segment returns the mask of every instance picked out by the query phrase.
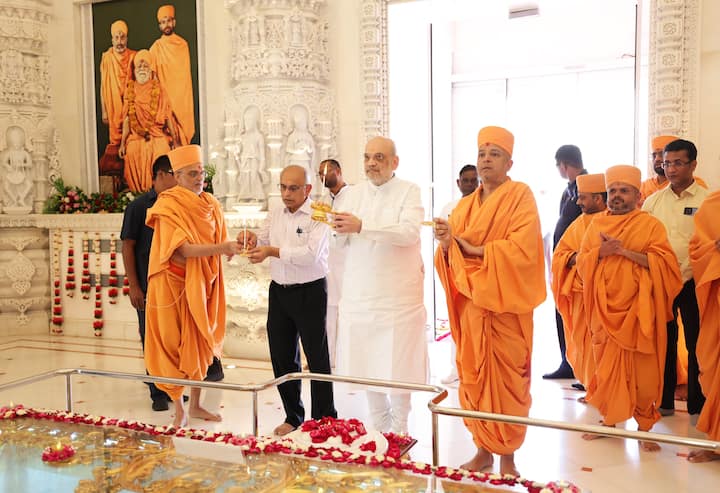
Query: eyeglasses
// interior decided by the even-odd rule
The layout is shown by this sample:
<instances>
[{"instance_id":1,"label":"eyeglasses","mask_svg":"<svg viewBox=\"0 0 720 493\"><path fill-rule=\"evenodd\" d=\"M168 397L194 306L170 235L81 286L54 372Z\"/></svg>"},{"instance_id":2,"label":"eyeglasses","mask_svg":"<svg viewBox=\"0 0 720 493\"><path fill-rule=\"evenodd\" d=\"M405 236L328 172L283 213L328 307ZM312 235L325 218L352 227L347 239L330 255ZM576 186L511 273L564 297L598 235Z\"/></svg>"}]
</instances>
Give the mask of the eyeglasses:
<instances>
[{"instance_id":1,"label":"eyeglasses","mask_svg":"<svg viewBox=\"0 0 720 493\"><path fill-rule=\"evenodd\" d=\"M678 159L679 160L671 161L664 161L661 166L665 169L672 168L679 168L686 165L689 165L691 161L685 162L682 161Z\"/></svg>"},{"instance_id":2,"label":"eyeglasses","mask_svg":"<svg viewBox=\"0 0 720 493\"><path fill-rule=\"evenodd\" d=\"M199 176L205 176L207 172L204 169L200 171L195 170L184 172L177 172L177 175L185 174L194 179L198 177Z\"/></svg>"},{"instance_id":3,"label":"eyeglasses","mask_svg":"<svg viewBox=\"0 0 720 493\"><path fill-rule=\"evenodd\" d=\"M304 186L294 185L290 185L278 184L278 188L282 191L280 192L288 191L292 193L298 192Z\"/></svg>"}]
</instances>

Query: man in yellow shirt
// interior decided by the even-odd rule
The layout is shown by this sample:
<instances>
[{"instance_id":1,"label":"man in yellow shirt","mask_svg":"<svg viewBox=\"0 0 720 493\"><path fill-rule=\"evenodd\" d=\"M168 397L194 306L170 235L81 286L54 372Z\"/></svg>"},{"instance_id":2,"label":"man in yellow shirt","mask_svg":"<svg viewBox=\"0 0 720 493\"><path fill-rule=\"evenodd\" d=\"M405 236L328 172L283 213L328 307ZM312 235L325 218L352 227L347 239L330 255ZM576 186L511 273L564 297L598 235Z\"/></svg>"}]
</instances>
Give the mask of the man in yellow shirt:
<instances>
[{"instance_id":1,"label":"man in yellow shirt","mask_svg":"<svg viewBox=\"0 0 720 493\"><path fill-rule=\"evenodd\" d=\"M678 259L684 287L673 302L673 318L667 325L668 340L666 353L662 402L659 411L663 415L674 415L674 396L677 379L677 370L678 310L682 318L686 345L688 352L688 413L692 416L700 413L705 399L700 388L696 347L700 329L699 313L692 270L689 259L689 241L694 232L694 215L709 192L697 183L693 175L697 165L697 150L694 144L686 140L678 139L665 146L663 165L665 176L670 185L652 195L644 202L642 209L657 217L666 227L669 241Z\"/></svg>"}]
</instances>

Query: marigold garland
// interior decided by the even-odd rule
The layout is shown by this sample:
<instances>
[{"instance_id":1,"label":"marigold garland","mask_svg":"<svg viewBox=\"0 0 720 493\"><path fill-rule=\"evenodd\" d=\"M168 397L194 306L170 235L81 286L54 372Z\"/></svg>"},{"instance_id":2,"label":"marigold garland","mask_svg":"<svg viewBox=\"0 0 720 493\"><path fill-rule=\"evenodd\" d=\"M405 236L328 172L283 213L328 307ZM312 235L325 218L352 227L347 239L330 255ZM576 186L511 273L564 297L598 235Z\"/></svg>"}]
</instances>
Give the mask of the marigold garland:
<instances>
[{"instance_id":1,"label":"marigold garland","mask_svg":"<svg viewBox=\"0 0 720 493\"><path fill-rule=\"evenodd\" d=\"M81 288L82 298L84 299L89 299L89 294L91 289L90 282L89 259L89 240L87 232L84 232L82 239L82 259L83 257L82 266Z\"/></svg>"},{"instance_id":2,"label":"marigold garland","mask_svg":"<svg viewBox=\"0 0 720 493\"><path fill-rule=\"evenodd\" d=\"M113 232L110 239L110 269L108 281L109 291L108 289L109 304L117 304L118 290L117 253L116 238Z\"/></svg>"},{"instance_id":3,"label":"marigold garland","mask_svg":"<svg viewBox=\"0 0 720 493\"><path fill-rule=\"evenodd\" d=\"M73 232L71 229L68 233L67 267L65 282L65 295L71 298L74 297L75 288L76 288L75 278L74 255L74 241Z\"/></svg>"},{"instance_id":4,"label":"marigold garland","mask_svg":"<svg viewBox=\"0 0 720 493\"><path fill-rule=\"evenodd\" d=\"M93 243L93 248L95 256L95 304L93 328L95 337L99 337L102 336L103 323L102 298L102 292L101 253L101 244L100 233L96 231Z\"/></svg>"},{"instance_id":5,"label":"marigold garland","mask_svg":"<svg viewBox=\"0 0 720 493\"><path fill-rule=\"evenodd\" d=\"M153 79L152 82L150 105L150 127L143 127L140 123L137 117L135 98L135 85L137 82L132 80L128 82L126 95L128 104L128 116L131 129L134 133L143 137L146 141L150 139L150 128L155 122L159 106L160 87L158 79Z\"/></svg>"},{"instance_id":6,"label":"marigold garland","mask_svg":"<svg viewBox=\"0 0 720 493\"><path fill-rule=\"evenodd\" d=\"M60 254L62 246L62 232L56 229L53 233L52 265L53 271L53 299L51 321L51 333L55 334L59 334L63 333L62 301L61 294L61 277Z\"/></svg>"}]
</instances>

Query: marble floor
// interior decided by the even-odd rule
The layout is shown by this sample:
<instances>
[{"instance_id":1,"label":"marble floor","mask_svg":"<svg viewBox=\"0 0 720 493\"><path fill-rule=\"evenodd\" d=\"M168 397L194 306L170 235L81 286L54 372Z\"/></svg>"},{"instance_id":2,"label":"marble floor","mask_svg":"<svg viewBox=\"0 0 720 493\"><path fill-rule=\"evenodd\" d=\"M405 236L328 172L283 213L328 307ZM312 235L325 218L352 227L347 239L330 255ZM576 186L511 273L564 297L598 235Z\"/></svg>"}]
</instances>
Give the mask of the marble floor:
<instances>
[{"instance_id":1,"label":"marble floor","mask_svg":"<svg viewBox=\"0 0 720 493\"><path fill-rule=\"evenodd\" d=\"M516 454L516 463L523 476L537 481L570 480L587 492L634 492L640 490L659 492L694 492L715 491L720 483L720 461L694 465L686 461L687 448L663 444L660 453L640 452L637 442L610 438L589 442L582 440L579 433L530 428L523 446ZM142 373L143 365L139 342L48 335L0 338L0 384L46 371L61 368L89 368ZM581 393L571 388L571 380L546 381L541 378L542 373L553 370L559 361L552 306L546 302L536 313L531 416L552 420L597 424L600 417L595 410L576 401ZM173 411L152 412L147 387L136 382L79 375L74 380L74 410L159 424L170 424ZM203 392L206 408L219 410L224 418L222 424L192 420L190 426L216 430L226 430L241 434L251 432L251 394L209 390ZM64 380L57 378L0 393L0 403L21 403L29 407L64 408ZM458 466L475 452L470 436L458 418L440 416L440 448L442 465ZM410 454L414 460L431 462L430 414L427 408L428 394L415 393L412 400L413 408L410 418L410 434L419 440ZM224 358L226 383L255 383L271 379L272 373L268 362ZM259 395L260 434L270 434L283 417L280 401L276 390L268 390ZM364 392L338 384L335 390L337 408L340 416L366 418ZM653 431L683 436L704 437L692 426L681 402L675 415L661 420ZM449 371L448 341L429 342L432 382L437 383ZM449 405L457 405L457 389L450 386ZM305 401L309 404L308 385L303 390ZM634 422L627 422L628 429L634 427Z\"/></svg>"}]
</instances>

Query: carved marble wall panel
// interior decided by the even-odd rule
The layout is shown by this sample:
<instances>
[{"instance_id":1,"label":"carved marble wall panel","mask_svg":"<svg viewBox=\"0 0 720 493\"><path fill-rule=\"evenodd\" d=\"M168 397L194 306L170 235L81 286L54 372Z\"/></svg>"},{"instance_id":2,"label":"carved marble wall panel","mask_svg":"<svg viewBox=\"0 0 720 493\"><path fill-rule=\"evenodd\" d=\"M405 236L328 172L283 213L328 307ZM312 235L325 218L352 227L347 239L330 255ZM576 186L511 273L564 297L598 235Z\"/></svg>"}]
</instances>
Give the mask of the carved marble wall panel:
<instances>
[{"instance_id":1,"label":"carved marble wall panel","mask_svg":"<svg viewBox=\"0 0 720 493\"><path fill-rule=\"evenodd\" d=\"M649 109L649 135L671 134L684 136L694 140L698 130L698 74L700 59L700 35L699 30L700 0L652 0L650 7Z\"/></svg>"},{"instance_id":2,"label":"carved marble wall panel","mask_svg":"<svg viewBox=\"0 0 720 493\"><path fill-rule=\"evenodd\" d=\"M337 117L334 97L329 84L328 22L324 13L326 0L226 0L225 5L229 13L229 27L232 42L230 72L231 88L226 99L223 144L215 151L219 195L228 208L237 203L253 202L265 207L280 202L278 186L281 169L290 164L303 166L312 176L316 176L319 161L336 155Z\"/></svg>"},{"instance_id":3,"label":"carved marble wall panel","mask_svg":"<svg viewBox=\"0 0 720 493\"><path fill-rule=\"evenodd\" d=\"M0 164L2 185L0 189L0 202L5 214L26 214L33 211L40 212L48 192L48 179L57 141L52 121L48 45L48 33L52 10L50 0L29 0L22 2L0 0Z\"/></svg>"},{"instance_id":4,"label":"carved marble wall panel","mask_svg":"<svg viewBox=\"0 0 720 493\"><path fill-rule=\"evenodd\" d=\"M0 221L0 321L5 329L3 333L14 333L43 332L47 329L48 311L50 305L49 278L49 251L46 231L32 227L23 220L16 221L10 215L7 220Z\"/></svg>"},{"instance_id":5,"label":"carved marble wall panel","mask_svg":"<svg viewBox=\"0 0 720 493\"><path fill-rule=\"evenodd\" d=\"M38 333L50 333L54 311L58 306L62 319L62 332L69 335L91 337L94 333L94 288L90 296L83 298L81 290L83 250L88 248L88 259L93 288L96 272L100 273L102 283L102 302L103 337L139 342L137 328L137 315L127 298L120 293L113 299L110 295L111 241L116 243L116 269L120 281L124 275L119 238L123 214L58 214L30 215L0 215L0 335L14 335L31 331ZM225 354L232 357L260 359L268 359L266 331L268 285L270 281L268 264L252 265L244 258L237 257L231 261L223 261L227 300L227 333ZM244 226L238 214L228 214L229 236L235 238ZM71 248L75 275L73 288L69 287L67 275ZM244 224L249 228L258 227L262 214L258 214ZM88 238L87 246L82 245L84 233ZM100 240L97 252L94 243L95 237ZM53 286L56 278L60 281L58 287Z\"/></svg>"}]
</instances>

